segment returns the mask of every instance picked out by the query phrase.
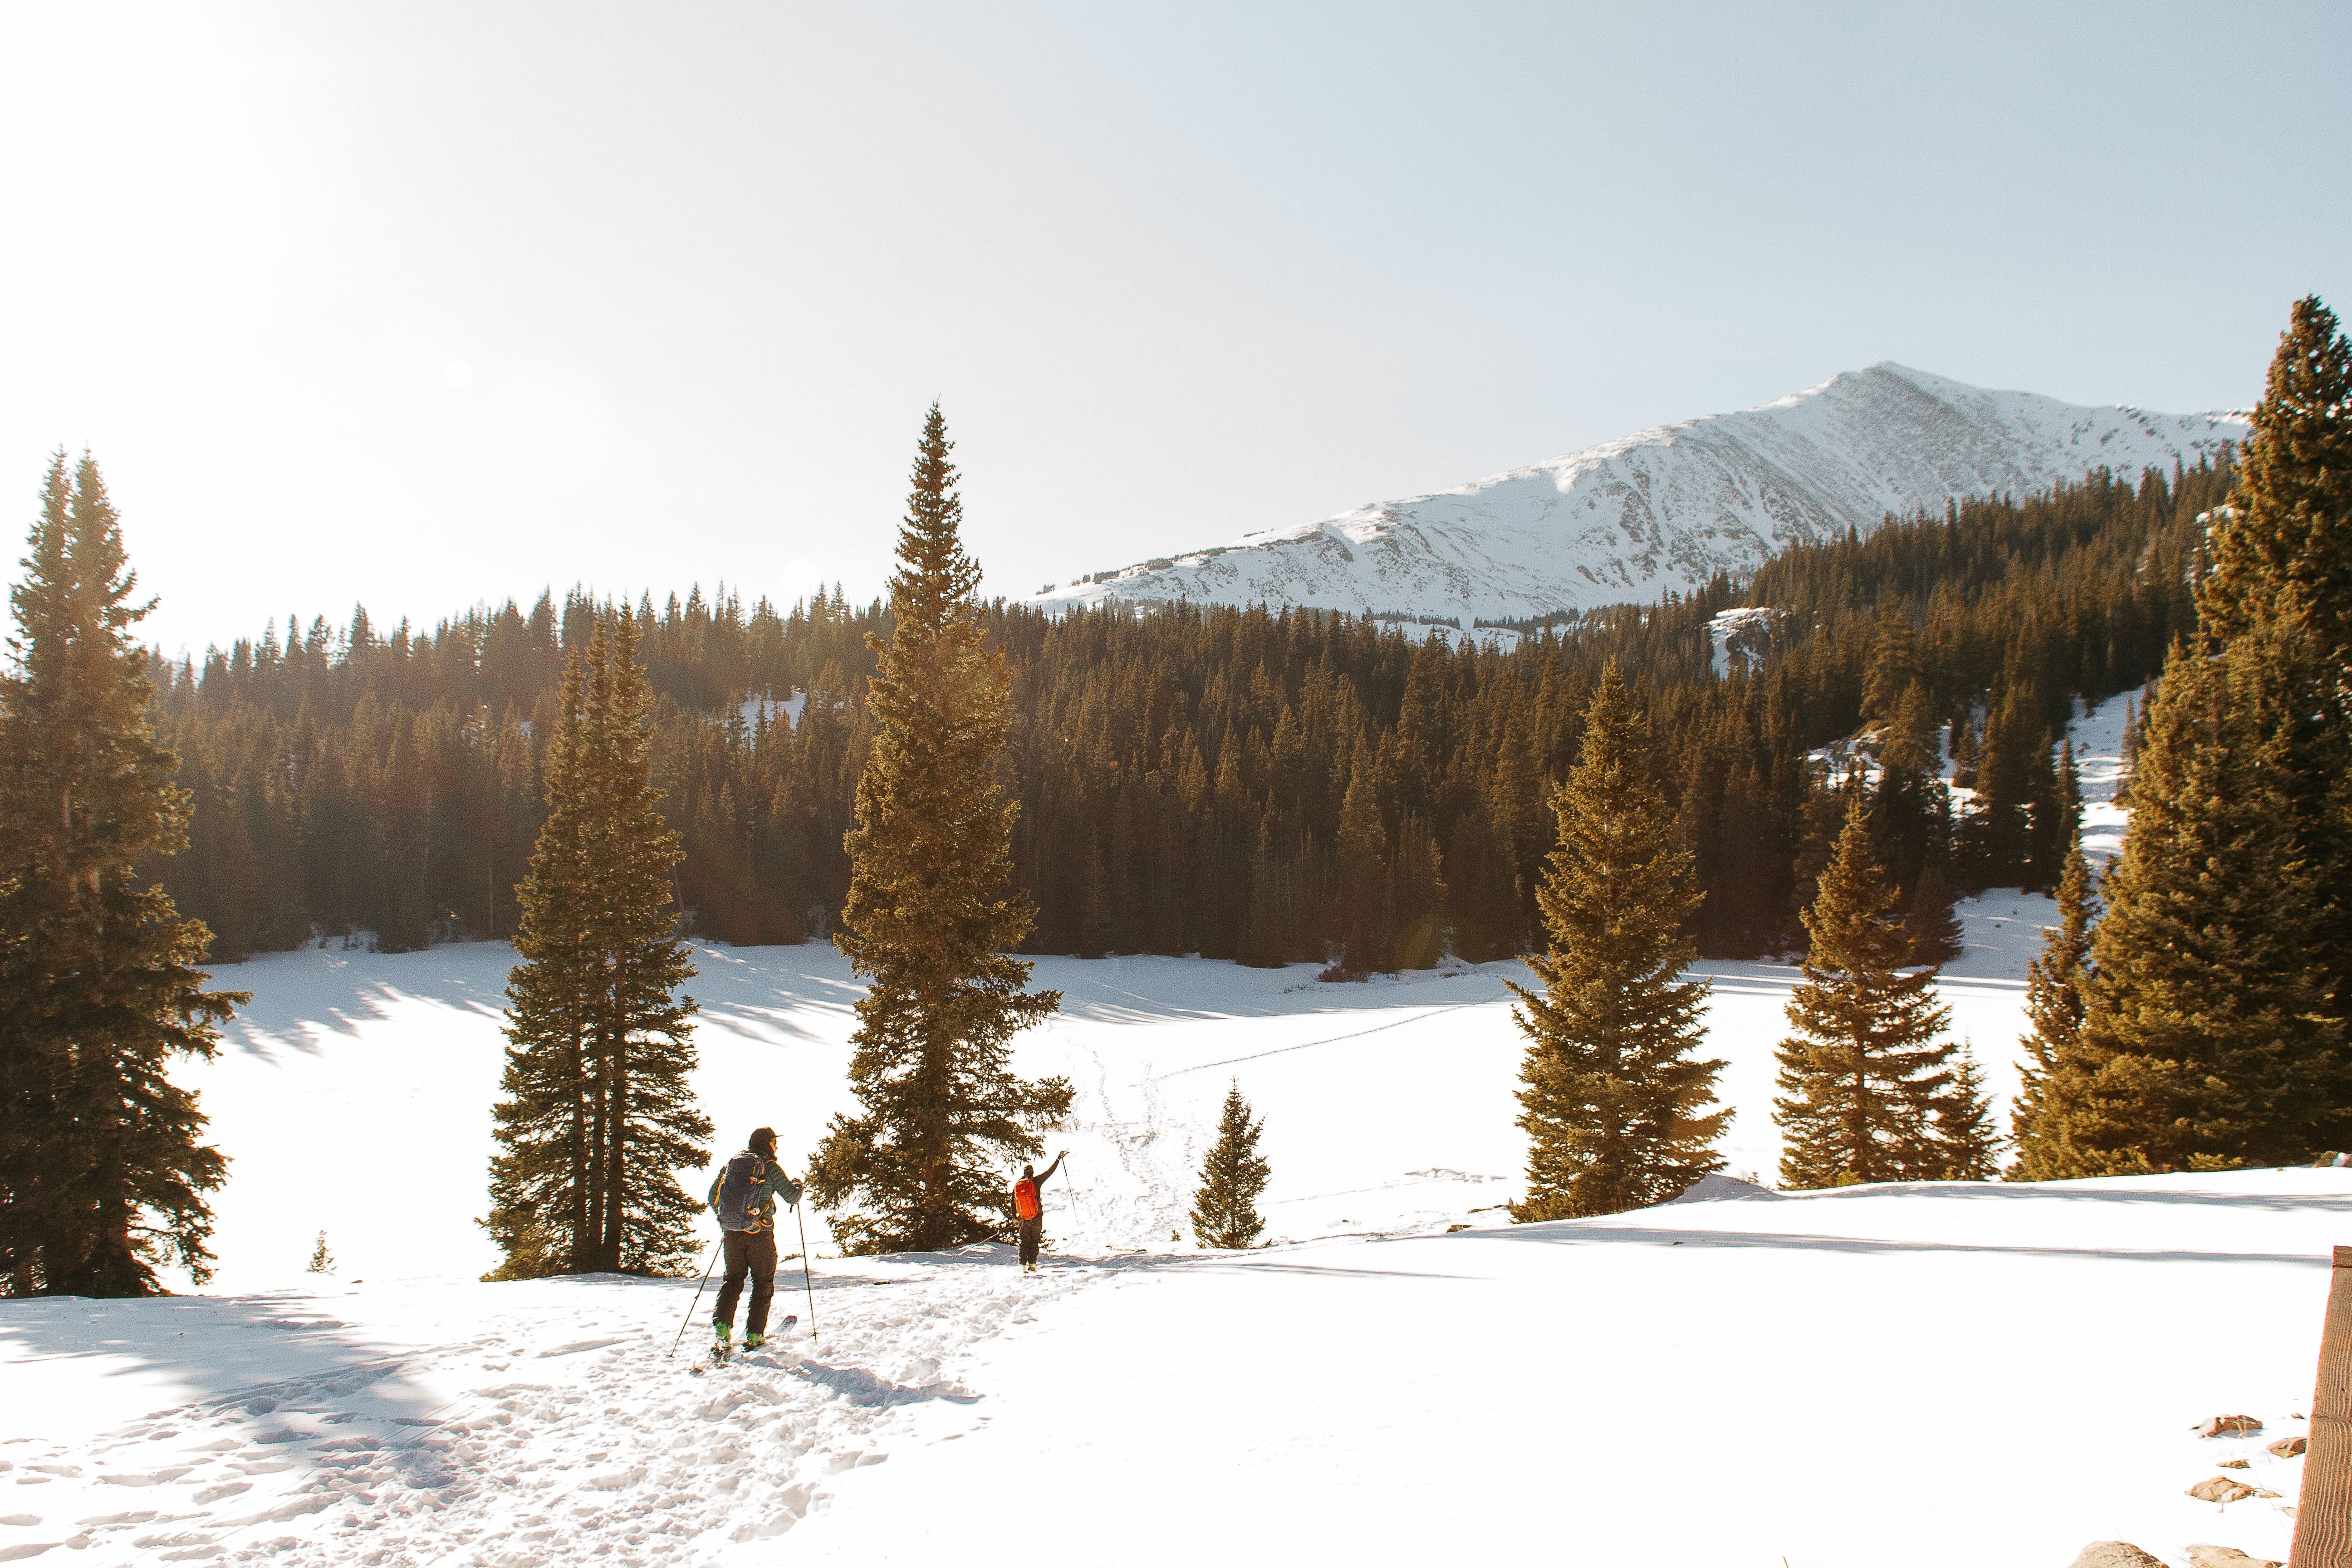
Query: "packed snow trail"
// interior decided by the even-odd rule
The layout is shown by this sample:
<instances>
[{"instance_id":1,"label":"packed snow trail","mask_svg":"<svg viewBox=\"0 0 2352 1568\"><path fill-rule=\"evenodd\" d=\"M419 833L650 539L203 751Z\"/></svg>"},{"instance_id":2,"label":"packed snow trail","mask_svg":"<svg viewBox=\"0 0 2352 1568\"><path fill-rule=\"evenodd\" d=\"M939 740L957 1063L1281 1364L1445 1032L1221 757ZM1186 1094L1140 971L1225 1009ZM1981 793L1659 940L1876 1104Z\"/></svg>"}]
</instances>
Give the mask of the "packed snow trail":
<instances>
[{"instance_id":1,"label":"packed snow trail","mask_svg":"<svg viewBox=\"0 0 2352 1568\"><path fill-rule=\"evenodd\" d=\"M1054 1265L1024 1279L1001 1247L938 1257L835 1262L817 1281L826 1331L819 1345L802 1328L710 1370L698 1341L673 1358L666 1353L693 1283L604 1277L499 1285L402 1285L210 1303L209 1321L188 1315L184 1301L8 1301L0 1320L14 1397L0 1456L0 1563L68 1547L76 1565L205 1561L412 1566L443 1562L510 1568L595 1556L622 1565L704 1562L719 1545L773 1538L827 1504L842 1473L883 1462L915 1428L909 1414L938 1408L922 1441L956 1436L988 1419L956 1371L976 1343L1026 1322L1037 1304L1066 1295L1093 1276L1087 1268ZM83 1437L47 1436L35 1412L70 1402L77 1380L107 1373L111 1361L202 1361L217 1351L206 1331L267 1324L292 1342L282 1359L333 1363L175 1405Z\"/></svg>"}]
</instances>

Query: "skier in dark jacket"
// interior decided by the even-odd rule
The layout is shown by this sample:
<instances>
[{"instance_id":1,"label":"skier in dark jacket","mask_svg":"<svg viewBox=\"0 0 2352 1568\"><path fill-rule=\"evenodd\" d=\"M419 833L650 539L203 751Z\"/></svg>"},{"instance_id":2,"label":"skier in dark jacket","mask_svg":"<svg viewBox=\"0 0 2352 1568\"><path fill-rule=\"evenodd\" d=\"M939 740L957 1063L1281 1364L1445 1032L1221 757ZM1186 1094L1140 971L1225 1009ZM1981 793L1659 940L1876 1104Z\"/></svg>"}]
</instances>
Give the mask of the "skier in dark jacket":
<instances>
[{"instance_id":1,"label":"skier in dark jacket","mask_svg":"<svg viewBox=\"0 0 2352 1568\"><path fill-rule=\"evenodd\" d=\"M778 1257L772 1227L778 1199L796 1207L803 1188L782 1171L775 1157L776 1133L764 1126L752 1131L746 1148L724 1163L711 1185L708 1202L722 1225L726 1271L714 1318L715 1351L723 1358L731 1338L736 1308L747 1273L752 1287L746 1324L745 1349L758 1349L764 1341Z\"/></svg>"},{"instance_id":2,"label":"skier in dark jacket","mask_svg":"<svg viewBox=\"0 0 2352 1568\"><path fill-rule=\"evenodd\" d=\"M1066 1151L1057 1155L1053 1164L1042 1174L1035 1173L1031 1165L1024 1163L1023 1174L1013 1188L1014 1207L1019 1226L1019 1258L1024 1271L1035 1271L1042 1237L1042 1189L1067 1156Z\"/></svg>"}]
</instances>

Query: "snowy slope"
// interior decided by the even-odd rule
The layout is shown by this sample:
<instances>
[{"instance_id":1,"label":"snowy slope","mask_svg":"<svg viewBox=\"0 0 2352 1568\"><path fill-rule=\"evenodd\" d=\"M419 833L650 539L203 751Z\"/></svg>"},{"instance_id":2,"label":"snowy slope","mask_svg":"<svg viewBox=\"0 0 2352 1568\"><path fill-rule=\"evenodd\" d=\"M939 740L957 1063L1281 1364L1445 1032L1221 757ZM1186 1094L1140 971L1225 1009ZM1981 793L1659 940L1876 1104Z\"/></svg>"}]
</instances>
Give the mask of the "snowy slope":
<instances>
[{"instance_id":1,"label":"snowy slope","mask_svg":"<svg viewBox=\"0 0 2352 1568\"><path fill-rule=\"evenodd\" d=\"M1942 1183L1685 1203L1572 1225L1505 1226L1526 1152L1511 1120L1520 1049L1498 963L1346 984L1192 959L1041 960L1035 981L1065 991L1064 1015L1018 1042L1021 1071L1068 1073L1076 1088L1067 1180L1048 1189L1050 1268L1025 1279L999 1247L934 1257L841 1259L818 1222L812 1289L787 1275L775 1310L804 1318L771 1352L708 1377L688 1371L709 1305L689 1282L593 1279L485 1286L481 1212L509 946L470 943L394 956L310 949L223 970L253 994L218 1061L186 1072L234 1164L217 1203L222 1274L207 1292L150 1302L0 1301L0 1563L48 1555L87 1565L213 1561L509 1568L599 1559L631 1564L940 1563L1186 1563L1205 1556L1411 1563L1457 1557L1701 1565L2065 1563L2086 1540L2125 1537L2180 1565L2194 1541L2284 1558L2299 1468L2263 1445L2302 1432L2331 1245L2352 1237L2352 1170L2242 1173L2031 1186ZM729 1148L764 1121L796 1159L840 1109L856 983L837 952L698 947L701 1099ZM1724 1145L1733 1172L1773 1177L1772 1055L1795 970L1774 963L1712 963L1706 1024L1736 1119ZM1938 986L2004 1094L2014 1087L2023 981L2050 900L1999 889L1961 906L1967 949ZM1272 1248L1236 1258L1173 1241L1228 1080L1265 1117ZM2110 795L2121 699L2075 725L2095 806ZM2228 1458L2277 1497L2215 1508L2182 1495ZM2242 1410L2269 1424L2260 1439L2195 1440L2191 1421ZM327 1278L300 1271L321 1228L340 1264Z\"/></svg>"},{"instance_id":2,"label":"snowy slope","mask_svg":"<svg viewBox=\"0 0 2352 1568\"><path fill-rule=\"evenodd\" d=\"M2197 461L2245 437L2245 420L2228 414L2158 415L2126 407L2083 407L2025 393L1984 390L1890 363L1848 373L1761 407L1655 428L1437 494L1370 504L1306 526L1245 536L1229 544L1130 566L1101 582L1066 584L1026 601L1054 610L1105 600L1301 605L1445 621L1520 618L1691 590L1718 572L1749 573L1777 550L1966 497L2038 491L2103 467L2124 477Z\"/></svg>"},{"instance_id":3,"label":"snowy slope","mask_svg":"<svg viewBox=\"0 0 2352 1568\"><path fill-rule=\"evenodd\" d=\"M624 1564L912 1563L1484 1561L1853 1568L2066 1563L2087 1540L2126 1538L2180 1565L2197 1541L2284 1558L2302 1461L2271 1458L2266 1442L2302 1433L2334 1242L2352 1217L2352 1171L2241 1173L2019 1187L1954 1183L1683 1204L1589 1222L1293 1244L1243 1256L1065 1252L1026 1279L1000 1247L873 1261L821 1260L814 1295L823 1334L801 1325L757 1358L702 1377L666 1355L691 1284L598 1278L513 1285L382 1280L179 1300L0 1302L0 1562L60 1551L78 1565L206 1561L506 1568L603 1560ZM2218 1508L2182 1495L2228 1458L2270 1496ZM2260 1417L2259 1436L2198 1441L2189 1424L2225 1412Z\"/></svg>"}]
</instances>

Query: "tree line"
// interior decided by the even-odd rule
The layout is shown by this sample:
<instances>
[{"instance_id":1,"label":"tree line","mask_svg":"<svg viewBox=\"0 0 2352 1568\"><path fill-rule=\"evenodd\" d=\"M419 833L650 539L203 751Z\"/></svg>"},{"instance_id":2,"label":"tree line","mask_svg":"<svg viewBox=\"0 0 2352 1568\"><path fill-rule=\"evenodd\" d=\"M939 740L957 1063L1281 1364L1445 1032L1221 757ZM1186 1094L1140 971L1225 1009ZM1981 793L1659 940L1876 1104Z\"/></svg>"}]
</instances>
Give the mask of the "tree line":
<instances>
[{"instance_id":1,"label":"tree line","mask_svg":"<svg viewBox=\"0 0 2352 1568\"><path fill-rule=\"evenodd\" d=\"M1538 938L1537 885L1557 834L1547 795L1579 756L1585 709L1608 662L1623 669L1702 898L1685 917L1702 955L1736 957L1802 947L1802 919L1842 821L1843 760L1822 751L1866 729L1872 763L1904 774L1907 805L1879 820L1890 872L1919 933L1946 930L1954 895L1984 885L2054 886L2063 866L2068 788L2055 742L2074 704L2139 685L2197 621L2187 563L2231 479L2225 468L2091 479L2040 497L1979 501L1786 552L1749 583L1528 626L1502 645L1419 640L1397 626L1348 614L1198 606L1101 607L1055 619L1004 603L979 608L982 637L1005 653L1012 717L998 769L1013 800L1013 876L1037 910L1024 952L1197 953L1257 964L1334 960L1344 973L1430 965L1448 950L1474 962L1524 951ZM158 729L191 804L184 847L146 864L215 934L216 959L362 934L389 951L519 930L518 888L542 821L563 662L594 633L603 604L582 592L382 634L362 610L341 626L292 622L195 661L152 665ZM892 608L816 593L787 607L698 592L633 607L650 692L650 756L665 825L680 837L675 886L695 934L740 943L822 936L846 904L856 792L874 741L871 647L893 636ZM1709 623L1745 606L1754 652L1720 656ZM1958 809L1939 782L1948 745L1965 794Z\"/></svg>"}]
</instances>

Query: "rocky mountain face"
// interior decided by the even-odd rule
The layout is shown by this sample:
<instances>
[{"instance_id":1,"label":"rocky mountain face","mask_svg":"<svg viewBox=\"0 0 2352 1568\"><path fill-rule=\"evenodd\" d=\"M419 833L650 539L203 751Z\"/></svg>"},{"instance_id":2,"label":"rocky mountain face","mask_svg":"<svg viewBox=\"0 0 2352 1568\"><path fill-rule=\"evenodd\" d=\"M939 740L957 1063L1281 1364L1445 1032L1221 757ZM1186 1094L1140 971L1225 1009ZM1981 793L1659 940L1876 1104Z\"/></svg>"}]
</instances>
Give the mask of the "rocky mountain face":
<instances>
[{"instance_id":1,"label":"rocky mountain face","mask_svg":"<svg viewBox=\"0 0 2352 1568\"><path fill-rule=\"evenodd\" d=\"M1316 522L1148 562L1031 595L1028 604L1055 610L1106 600L1312 606L1465 627L1687 592L1720 572L1746 574L1779 550L1965 498L2034 492L2103 468L2122 476L2197 463L2245 438L2249 426L2235 413L2155 414L2124 406L2084 407L2026 393L1984 390L1890 363L1854 371L1757 408L1664 426L1442 492L1363 507Z\"/></svg>"}]
</instances>

